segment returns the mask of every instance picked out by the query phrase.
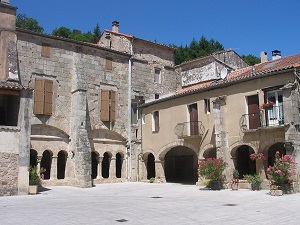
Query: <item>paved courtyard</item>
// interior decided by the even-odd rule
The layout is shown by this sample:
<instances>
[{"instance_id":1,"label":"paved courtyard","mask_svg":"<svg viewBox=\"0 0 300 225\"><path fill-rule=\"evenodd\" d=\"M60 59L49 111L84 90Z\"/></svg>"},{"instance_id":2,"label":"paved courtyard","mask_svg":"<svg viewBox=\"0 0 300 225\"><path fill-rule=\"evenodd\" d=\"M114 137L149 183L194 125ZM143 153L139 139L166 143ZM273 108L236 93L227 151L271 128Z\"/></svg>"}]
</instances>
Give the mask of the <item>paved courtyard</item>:
<instances>
[{"instance_id":1,"label":"paved courtyard","mask_svg":"<svg viewBox=\"0 0 300 225\"><path fill-rule=\"evenodd\" d=\"M214 191L204 190L199 187L192 185L171 184L129 183L118 183L114 184L100 184L88 189L84 189L73 187L49 187L35 196L16 196L0 197L0 225L12 224L16 225L55 224L130 224L290 224L300 224L300 194L277 196L270 196L267 190L251 191L246 189L235 191L228 190Z\"/></svg>"}]
</instances>

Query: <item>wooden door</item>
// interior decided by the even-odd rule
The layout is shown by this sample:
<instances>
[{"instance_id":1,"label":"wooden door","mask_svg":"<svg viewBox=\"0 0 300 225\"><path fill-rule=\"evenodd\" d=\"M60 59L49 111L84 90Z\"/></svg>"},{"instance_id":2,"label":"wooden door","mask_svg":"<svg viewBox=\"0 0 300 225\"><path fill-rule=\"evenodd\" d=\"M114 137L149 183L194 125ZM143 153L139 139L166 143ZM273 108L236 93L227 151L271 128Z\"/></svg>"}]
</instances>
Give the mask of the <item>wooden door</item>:
<instances>
[{"instance_id":1,"label":"wooden door","mask_svg":"<svg viewBox=\"0 0 300 225\"><path fill-rule=\"evenodd\" d=\"M259 104L258 95L254 95L252 96L248 96L248 106L249 124L249 129L257 129L260 125L260 119L259 108Z\"/></svg>"},{"instance_id":2,"label":"wooden door","mask_svg":"<svg viewBox=\"0 0 300 225\"><path fill-rule=\"evenodd\" d=\"M191 104L193 105L189 105L190 122L190 133L191 137L193 135L198 135L199 130L198 129L198 115L197 104Z\"/></svg>"}]
</instances>

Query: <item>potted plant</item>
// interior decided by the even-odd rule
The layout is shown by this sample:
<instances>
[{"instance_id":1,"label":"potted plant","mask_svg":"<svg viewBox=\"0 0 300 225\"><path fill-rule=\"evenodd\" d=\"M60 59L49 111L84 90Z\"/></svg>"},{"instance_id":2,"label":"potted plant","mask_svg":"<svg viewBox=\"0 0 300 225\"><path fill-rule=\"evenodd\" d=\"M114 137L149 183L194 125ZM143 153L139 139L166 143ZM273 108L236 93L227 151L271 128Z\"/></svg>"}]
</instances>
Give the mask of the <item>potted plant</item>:
<instances>
[{"instance_id":1,"label":"potted plant","mask_svg":"<svg viewBox=\"0 0 300 225\"><path fill-rule=\"evenodd\" d=\"M233 170L233 177L231 182L231 186L232 190L238 190L239 178L239 171L237 170Z\"/></svg>"},{"instance_id":2,"label":"potted plant","mask_svg":"<svg viewBox=\"0 0 300 225\"><path fill-rule=\"evenodd\" d=\"M201 160L199 163L198 171L199 175L205 179L209 179L210 180L209 185L212 190L219 190L223 188L223 182L224 178L223 174L222 174L225 169L227 165L227 163L221 158L218 159L214 158L208 158L204 160Z\"/></svg>"},{"instance_id":3,"label":"potted plant","mask_svg":"<svg viewBox=\"0 0 300 225\"><path fill-rule=\"evenodd\" d=\"M243 177L247 180L247 182L251 184L251 190L255 191L256 190L258 191L260 188L260 186L262 182L262 178L258 175L257 174L253 175L248 174Z\"/></svg>"},{"instance_id":4,"label":"potted plant","mask_svg":"<svg viewBox=\"0 0 300 225\"><path fill-rule=\"evenodd\" d=\"M275 102L269 101L264 103L263 103L261 107L263 109L268 110L273 109L274 103Z\"/></svg>"},{"instance_id":5,"label":"potted plant","mask_svg":"<svg viewBox=\"0 0 300 225\"><path fill-rule=\"evenodd\" d=\"M43 173L47 170L43 168L42 167L39 173L36 166L30 166L29 169L29 194L33 195L37 194L38 186L39 185L41 184L41 179L43 179Z\"/></svg>"},{"instance_id":6,"label":"potted plant","mask_svg":"<svg viewBox=\"0 0 300 225\"><path fill-rule=\"evenodd\" d=\"M270 195L273 196L282 196L283 194L282 190L279 189L281 188L277 185L271 184L270 189Z\"/></svg>"},{"instance_id":7,"label":"potted plant","mask_svg":"<svg viewBox=\"0 0 300 225\"><path fill-rule=\"evenodd\" d=\"M287 155L280 157L280 153L278 150L275 155L275 159L274 166L269 166L267 169L267 176L270 181L272 185L277 185L283 192L283 194L289 194L293 192L292 189L292 182L293 184L292 176L296 174L296 170L295 169L297 165L291 155Z\"/></svg>"}]
</instances>

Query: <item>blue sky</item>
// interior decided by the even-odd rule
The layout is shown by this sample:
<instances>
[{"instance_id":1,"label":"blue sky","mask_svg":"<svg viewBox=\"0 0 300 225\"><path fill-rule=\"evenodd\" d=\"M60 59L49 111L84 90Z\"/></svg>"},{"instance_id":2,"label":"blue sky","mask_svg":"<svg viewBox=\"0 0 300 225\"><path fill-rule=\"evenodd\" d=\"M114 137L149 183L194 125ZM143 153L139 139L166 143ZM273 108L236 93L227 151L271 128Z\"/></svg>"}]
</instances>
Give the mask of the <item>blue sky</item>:
<instances>
[{"instance_id":1,"label":"blue sky","mask_svg":"<svg viewBox=\"0 0 300 225\"><path fill-rule=\"evenodd\" d=\"M18 7L17 13L25 14L38 20L39 24L45 29L45 33L51 33L53 29L63 26L73 29L78 29L83 32L92 31L98 22L101 30L110 29L112 21L116 20L120 22L119 32L130 34L140 38L165 44L188 45L194 37L198 41L202 35L208 39L212 38L222 43L225 49L232 48L239 54L251 54L259 57L261 51L266 51L271 59L271 51L276 49L281 50L282 56L286 56L300 53L300 0L294 0L211 0L154 0L150 1L138 0L84 0L80 1L60 0L11 0L9 4Z\"/></svg>"}]
</instances>

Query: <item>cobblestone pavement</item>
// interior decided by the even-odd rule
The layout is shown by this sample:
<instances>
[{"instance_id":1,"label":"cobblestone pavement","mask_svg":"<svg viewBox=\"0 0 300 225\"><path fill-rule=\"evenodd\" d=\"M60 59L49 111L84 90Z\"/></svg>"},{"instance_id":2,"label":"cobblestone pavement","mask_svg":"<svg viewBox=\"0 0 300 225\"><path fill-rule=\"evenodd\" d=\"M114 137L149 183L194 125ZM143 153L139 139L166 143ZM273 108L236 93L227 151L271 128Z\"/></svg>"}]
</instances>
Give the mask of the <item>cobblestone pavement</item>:
<instances>
[{"instance_id":1,"label":"cobblestone pavement","mask_svg":"<svg viewBox=\"0 0 300 225\"><path fill-rule=\"evenodd\" d=\"M267 190L253 191L243 189L232 191L228 189L219 191L211 191L192 185L170 184L131 183L99 184L92 188L84 189L73 187L49 187L34 196L14 196L0 197L0 225L12 224L16 225L53 224L138 224L255 224L300 224L300 194L277 196L270 196Z\"/></svg>"}]
</instances>

